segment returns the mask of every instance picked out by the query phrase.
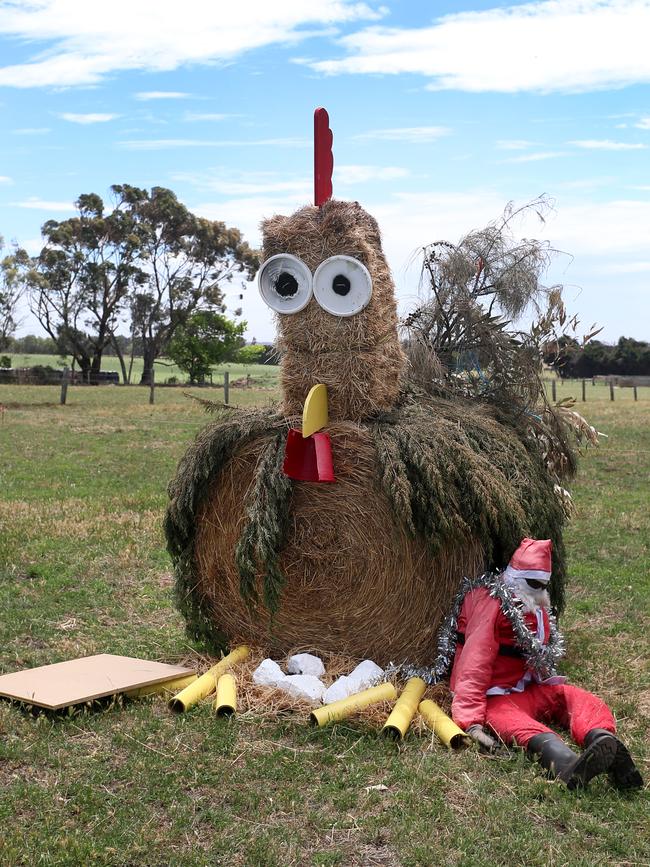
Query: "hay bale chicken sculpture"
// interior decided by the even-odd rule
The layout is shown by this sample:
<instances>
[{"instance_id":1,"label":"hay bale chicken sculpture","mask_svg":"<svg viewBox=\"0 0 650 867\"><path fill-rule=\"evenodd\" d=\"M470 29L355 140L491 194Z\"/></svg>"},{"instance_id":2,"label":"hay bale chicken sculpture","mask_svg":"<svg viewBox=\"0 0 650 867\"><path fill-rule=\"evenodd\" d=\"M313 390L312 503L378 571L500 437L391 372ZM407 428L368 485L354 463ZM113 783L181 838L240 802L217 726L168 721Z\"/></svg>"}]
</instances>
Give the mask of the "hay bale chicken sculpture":
<instances>
[{"instance_id":1,"label":"hay bale chicken sculpture","mask_svg":"<svg viewBox=\"0 0 650 867\"><path fill-rule=\"evenodd\" d=\"M400 344L393 281L383 253L378 223L357 203L331 199L332 135L324 108L315 112L315 205L304 207L289 217L275 216L263 222L263 259L258 281L263 298L277 314L281 351L282 400L278 409L224 412L200 434L181 462L171 488L165 529L176 572L176 601L187 621L189 634L215 650L238 641L262 644L276 654L300 647L389 662L428 664L436 657L436 635L463 578L506 563L524 535L553 539L555 554L553 584L556 604L561 602L563 579L561 532L564 513L538 449L519 431L496 420L484 404L421 397L406 386L406 360Z\"/></svg>"}]
</instances>

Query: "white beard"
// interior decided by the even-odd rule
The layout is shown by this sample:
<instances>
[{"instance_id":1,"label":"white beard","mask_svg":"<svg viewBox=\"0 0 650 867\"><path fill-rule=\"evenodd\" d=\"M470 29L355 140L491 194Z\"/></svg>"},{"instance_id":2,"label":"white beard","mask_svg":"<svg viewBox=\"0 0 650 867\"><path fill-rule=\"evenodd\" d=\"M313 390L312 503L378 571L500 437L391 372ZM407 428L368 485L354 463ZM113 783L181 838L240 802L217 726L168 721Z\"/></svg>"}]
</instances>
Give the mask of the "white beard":
<instances>
[{"instance_id":1,"label":"white beard","mask_svg":"<svg viewBox=\"0 0 650 867\"><path fill-rule=\"evenodd\" d=\"M513 578L507 577L506 584L516 598L518 598L522 603L524 610L528 612L534 612L536 608L543 608L550 609L551 602L548 591L544 588L537 589L530 587L524 579L520 578Z\"/></svg>"}]
</instances>

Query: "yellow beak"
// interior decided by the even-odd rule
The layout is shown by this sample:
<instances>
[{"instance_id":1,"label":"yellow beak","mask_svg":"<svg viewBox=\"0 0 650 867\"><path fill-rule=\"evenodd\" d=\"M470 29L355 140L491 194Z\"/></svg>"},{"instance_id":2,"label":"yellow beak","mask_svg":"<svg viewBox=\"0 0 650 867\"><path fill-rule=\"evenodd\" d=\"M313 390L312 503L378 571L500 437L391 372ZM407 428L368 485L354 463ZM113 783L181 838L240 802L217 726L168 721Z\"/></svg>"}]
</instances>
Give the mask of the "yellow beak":
<instances>
[{"instance_id":1,"label":"yellow beak","mask_svg":"<svg viewBox=\"0 0 650 867\"><path fill-rule=\"evenodd\" d=\"M305 438L322 429L328 425L328 408L327 389L325 385L319 384L312 387L304 403L302 423L302 436Z\"/></svg>"}]
</instances>

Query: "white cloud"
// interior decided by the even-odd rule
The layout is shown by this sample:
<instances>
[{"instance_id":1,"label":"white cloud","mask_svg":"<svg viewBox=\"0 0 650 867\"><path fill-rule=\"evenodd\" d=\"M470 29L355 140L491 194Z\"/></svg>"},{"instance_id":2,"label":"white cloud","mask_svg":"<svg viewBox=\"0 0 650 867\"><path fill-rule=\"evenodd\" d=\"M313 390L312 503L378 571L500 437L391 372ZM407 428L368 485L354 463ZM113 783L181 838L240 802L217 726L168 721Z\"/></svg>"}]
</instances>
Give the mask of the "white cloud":
<instances>
[{"instance_id":1,"label":"white cloud","mask_svg":"<svg viewBox=\"0 0 650 867\"><path fill-rule=\"evenodd\" d=\"M38 128L20 128L12 130L12 133L16 135L43 135L47 134L51 131L50 128L40 127Z\"/></svg>"},{"instance_id":2,"label":"white cloud","mask_svg":"<svg viewBox=\"0 0 650 867\"><path fill-rule=\"evenodd\" d=\"M639 119L639 120L635 125L637 128L645 130L650 130L650 117L644 117Z\"/></svg>"},{"instance_id":3,"label":"white cloud","mask_svg":"<svg viewBox=\"0 0 650 867\"><path fill-rule=\"evenodd\" d=\"M28 254L33 256L38 255L44 246L43 239L39 237L40 238L29 238L21 241L19 246L26 250Z\"/></svg>"},{"instance_id":4,"label":"white cloud","mask_svg":"<svg viewBox=\"0 0 650 867\"><path fill-rule=\"evenodd\" d=\"M625 151L646 149L648 145L641 143L632 143L618 142L610 140L576 140L567 143L579 148L588 149L614 151Z\"/></svg>"},{"instance_id":5,"label":"white cloud","mask_svg":"<svg viewBox=\"0 0 650 867\"><path fill-rule=\"evenodd\" d=\"M144 92L138 92L134 94L134 98L140 101L163 100L171 100L191 98L191 94L189 93L176 91L146 91Z\"/></svg>"},{"instance_id":6,"label":"white cloud","mask_svg":"<svg viewBox=\"0 0 650 867\"><path fill-rule=\"evenodd\" d=\"M59 114L59 117L67 121L78 124L85 125L107 122L118 118L121 115L106 113L74 113L67 112Z\"/></svg>"},{"instance_id":7,"label":"white cloud","mask_svg":"<svg viewBox=\"0 0 650 867\"><path fill-rule=\"evenodd\" d=\"M370 140L401 141L411 143L429 143L449 134L451 131L449 128L441 126L423 126L421 127L407 127L370 130L353 136L357 140Z\"/></svg>"},{"instance_id":8,"label":"white cloud","mask_svg":"<svg viewBox=\"0 0 650 867\"><path fill-rule=\"evenodd\" d=\"M418 28L370 27L341 38L340 45L349 53L345 58L310 61L310 67L327 74L415 74L432 78L429 89L454 89L474 92L583 91L650 82L650 53L647 48L647 35L650 30L650 1L642 0L534 0L526 3L478 11L459 12L441 17L430 26Z\"/></svg>"},{"instance_id":9,"label":"white cloud","mask_svg":"<svg viewBox=\"0 0 650 867\"><path fill-rule=\"evenodd\" d=\"M617 178L613 176L599 176L595 177L589 177L577 178L572 180L555 182L554 188L560 190L592 190L613 185L617 183Z\"/></svg>"},{"instance_id":10,"label":"white cloud","mask_svg":"<svg viewBox=\"0 0 650 867\"><path fill-rule=\"evenodd\" d=\"M313 180L309 177L297 177L293 175L283 175L277 172L234 171L226 168L221 168L206 172L176 172L171 175L172 180L190 184L198 190L214 192L226 197L242 197L256 202L272 200L277 202L277 206L286 209L288 201L306 204L312 200L313 192ZM335 195L337 188L354 186L374 182L398 180L409 176L410 172L406 169L396 166L346 165L335 165L333 182ZM213 203L206 207L215 208L220 207Z\"/></svg>"},{"instance_id":11,"label":"white cloud","mask_svg":"<svg viewBox=\"0 0 650 867\"><path fill-rule=\"evenodd\" d=\"M401 167L384 167L372 165L338 165L334 164L333 183L335 189L338 184L345 186L352 186L373 181L390 181L407 177L411 174L408 169Z\"/></svg>"},{"instance_id":12,"label":"white cloud","mask_svg":"<svg viewBox=\"0 0 650 867\"><path fill-rule=\"evenodd\" d=\"M291 0L273 4L263 0L239 0L235 3L207 2L203 0L136 0L112 0L109 10L100 11L95 3L84 0L5 0L0 5L0 32L28 44L45 44L46 49L26 62L0 67L0 85L19 87L91 85L102 81L108 74L122 70L170 71L189 64L228 62L247 51L268 45L298 41L311 34L310 27L327 26L360 20L378 20L385 12L374 10L366 3L349 0L312 0L308 3Z\"/></svg>"},{"instance_id":13,"label":"white cloud","mask_svg":"<svg viewBox=\"0 0 650 867\"><path fill-rule=\"evenodd\" d=\"M190 122L215 122L224 120L230 117L230 115L221 113L200 113L186 112L184 116L184 120Z\"/></svg>"},{"instance_id":14,"label":"white cloud","mask_svg":"<svg viewBox=\"0 0 650 867\"><path fill-rule=\"evenodd\" d=\"M277 197L281 194L291 197L291 201L300 201L306 204L313 198L313 182L311 178L282 175L276 172L234 171L223 168L206 173L179 172L172 174L172 180L189 183L202 192L211 191L227 197L255 198L256 202L262 197ZM384 167L372 165L335 165L333 179L335 194L337 187L347 187L372 182L388 181L405 178L410 174L407 169L399 167Z\"/></svg>"},{"instance_id":15,"label":"white cloud","mask_svg":"<svg viewBox=\"0 0 650 867\"><path fill-rule=\"evenodd\" d=\"M566 156L566 152L552 151L546 151L542 152L536 152L528 154L524 154L501 161L507 163L524 163L541 161Z\"/></svg>"},{"instance_id":16,"label":"white cloud","mask_svg":"<svg viewBox=\"0 0 650 867\"><path fill-rule=\"evenodd\" d=\"M172 175L173 180L189 183L202 192L211 191L227 197L253 197L268 196L280 194L290 194L300 200L309 201L313 184L309 178L281 177L275 172L242 172L225 169L219 169L208 173L179 172Z\"/></svg>"},{"instance_id":17,"label":"white cloud","mask_svg":"<svg viewBox=\"0 0 650 867\"><path fill-rule=\"evenodd\" d=\"M63 212L72 212L76 210L74 206L71 202L43 200L37 197L31 197L21 202L13 202L12 205L19 208L50 211Z\"/></svg>"},{"instance_id":18,"label":"white cloud","mask_svg":"<svg viewBox=\"0 0 650 867\"><path fill-rule=\"evenodd\" d=\"M548 231L554 243L574 255L592 258L597 261L606 256L624 256L631 259L647 256L647 228L650 223L650 201L620 200L612 200L604 202L595 202L558 204L556 217L548 221Z\"/></svg>"},{"instance_id":19,"label":"white cloud","mask_svg":"<svg viewBox=\"0 0 650 867\"><path fill-rule=\"evenodd\" d=\"M231 140L173 139L131 140L119 141L118 145L123 149L140 151L182 148L202 148L264 146L271 147L283 147L298 148L309 147L311 143L305 139L293 138L274 138L257 140Z\"/></svg>"},{"instance_id":20,"label":"white cloud","mask_svg":"<svg viewBox=\"0 0 650 867\"><path fill-rule=\"evenodd\" d=\"M9 185L13 184L13 180L11 177L7 176L0 176L0 184Z\"/></svg>"},{"instance_id":21,"label":"white cloud","mask_svg":"<svg viewBox=\"0 0 650 867\"><path fill-rule=\"evenodd\" d=\"M632 262L619 262L604 266L604 272L612 274L627 274L646 273L650 272L650 261L634 261Z\"/></svg>"},{"instance_id":22,"label":"white cloud","mask_svg":"<svg viewBox=\"0 0 650 867\"><path fill-rule=\"evenodd\" d=\"M507 150L524 150L535 145L535 143L527 140L516 139L514 140L499 140L495 143L496 149Z\"/></svg>"}]
</instances>

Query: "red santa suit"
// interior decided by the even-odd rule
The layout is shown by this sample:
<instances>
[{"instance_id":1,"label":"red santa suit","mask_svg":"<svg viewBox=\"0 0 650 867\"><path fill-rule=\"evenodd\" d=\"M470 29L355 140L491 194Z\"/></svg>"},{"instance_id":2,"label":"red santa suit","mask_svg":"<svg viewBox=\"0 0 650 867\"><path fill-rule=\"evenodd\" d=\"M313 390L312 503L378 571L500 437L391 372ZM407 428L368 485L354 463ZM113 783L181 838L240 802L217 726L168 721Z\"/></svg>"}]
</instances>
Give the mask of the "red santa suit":
<instances>
[{"instance_id":1,"label":"red santa suit","mask_svg":"<svg viewBox=\"0 0 650 867\"><path fill-rule=\"evenodd\" d=\"M514 742L525 747L534 735L552 731L545 723L552 722L569 729L574 741L582 746L586 734L593 729L603 729L615 733L616 727L612 713L602 700L583 689L567 684L564 677L541 678L528 664L518 645L512 621L504 613L500 600L492 597L486 587L477 587L465 596L457 623L457 644L450 684L453 695L452 718L465 731L473 725L487 725L506 743ZM544 605L522 613L525 625L542 645L547 645L551 631L548 610ZM528 550L528 558L512 559L509 571L520 579L532 574L537 575L537 584L543 584L544 569L512 569L512 563L519 567L531 564L530 554L539 555L539 551ZM506 569L506 584L513 595L517 596L517 581L509 582ZM522 546L529 549L541 543L537 540L524 539ZM547 581L550 576L550 540L541 540L542 544L548 546L548 562Z\"/></svg>"}]
</instances>

